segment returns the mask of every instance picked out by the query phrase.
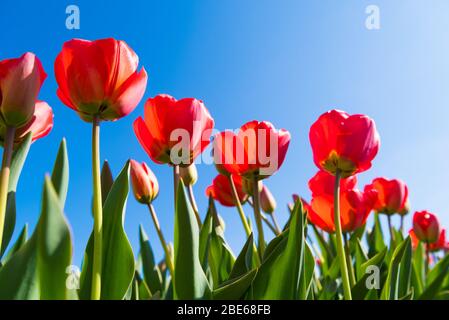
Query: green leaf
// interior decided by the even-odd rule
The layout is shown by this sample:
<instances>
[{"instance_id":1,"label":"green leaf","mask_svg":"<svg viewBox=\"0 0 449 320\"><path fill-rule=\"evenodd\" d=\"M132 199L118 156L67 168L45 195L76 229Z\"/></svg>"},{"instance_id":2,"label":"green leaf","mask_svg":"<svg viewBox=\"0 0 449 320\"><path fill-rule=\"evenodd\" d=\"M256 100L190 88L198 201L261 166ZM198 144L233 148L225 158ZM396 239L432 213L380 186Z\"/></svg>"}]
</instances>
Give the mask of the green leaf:
<instances>
[{"instance_id":1,"label":"green leaf","mask_svg":"<svg viewBox=\"0 0 449 320\"><path fill-rule=\"evenodd\" d=\"M16 219L16 192L17 186L21 172L30 148L31 142L31 138L32 134L28 133L24 140L22 141L14 152L12 156L10 171L9 184L8 191L7 204L5 216L3 236L2 241L2 245L0 249L0 258L2 257L11 239L14 232L15 225Z\"/></svg>"},{"instance_id":2,"label":"green leaf","mask_svg":"<svg viewBox=\"0 0 449 320\"><path fill-rule=\"evenodd\" d=\"M141 256L143 273L145 281L149 288L151 292L162 292L162 276L158 267L154 259L154 255L147 235L144 230L142 225L140 225L139 230L140 252Z\"/></svg>"},{"instance_id":3,"label":"green leaf","mask_svg":"<svg viewBox=\"0 0 449 320\"><path fill-rule=\"evenodd\" d=\"M369 231L367 234L367 239L369 246L369 256L371 257L380 252L386 247L379 217L379 214L375 213L374 216L374 226L370 233Z\"/></svg>"},{"instance_id":4,"label":"green leaf","mask_svg":"<svg viewBox=\"0 0 449 320\"><path fill-rule=\"evenodd\" d=\"M174 249L175 255L174 296L177 299L199 299L210 296L210 290L208 282L201 265L199 257L199 232L197 222L192 208L190 203L187 199L183 182L180 181L177 191L177 197L175 215Z\"/></svg>"},{"instance_id":5,"label":"green leaf","mask_svg":"<svg viewBox=\"0 0 449 320\"><path fill-rule=\"evenodd\" d=\"M207 214L205 218L200 231L199 240L199 256L204 272L207 272L208 268L208 259L210 243L210 235L212 231L212 214L213 198L209 196L209 204Z\"/></svg>"},{"instance_id":6,"label":"green leaf","mask_svg":"<svg viewBox=\"0 0 449 320\"><path fill-rule=\"evenodd\" d=\"M425 278L425 255L423 243L419 242L415 249L414 248L413 257L412 283L415 291L415 296L421 295L424 286Z\"/></svg>"},{"instance_id":7,"label":"green leaf","mask_svg":"<svg viewBox=\"0 0 449 320\"><path fill-rule=\"evenodd\" d=\"M230 280L241 276L251 270L252 270L253 250L254 242L253 238L253 234L251 233L236 260L234 264L231 272L229 276Z\"/></svg>"},{"instance_id":8,"label":"green leaf","mask_svg":"<svg viewBox=\"0 0 449 320\"><path fill-rule=\"evenodd\" d=\"M25 224L16 241L9 251L7 253L3 259L2 261L2 265L3 265L26 243L28 236L28 224Z\"/></svg>"},{"instance_id":9,"label":"green leaf","mask_svg":"<svg viewBox=\"0 0 449 320\"><path fill-rule=\"evenodd\" d=\"M66 141L67 140L63 139L60 144L55 163L53 168L51 180L60 200L60 204L62 208L64 207L68 189L69 175L69 164L67 152Z\"/></svg>"},{"instance_id":10,"label":"green leaf","mask_svg":"<svg viewBox=\"0 0 449 320\"><path fill-rule=\"evenodd\" d=\"M212 228L210 237L209 256L209 264L212 274L214 282L213 283L213 287L216 288L221 284L228 279L235 261L235 258L230 248L227 244L222 233L221 229L218 225Z\"/></svg>"},{"instance_id":11,"label":"green leaf","mask_svg":"<svg viewBox=\"0 0 449 320\"><path fill-rule=\"evenodd\" d=\"M421 300L428 300L432 299L439 294L444 279L448 276L449 270L449 255L447 255L441 260L440 260L428 274L427 279L427 283L426 287L418 299Z\"/></svg>"},{"instance_id":12,"label":"green leaf","mask_svg":"<svg viewBox=\"0 0 449 320\"><path fill-rule=\"evenodd\" d=\"M358 238L354 240L355 244L355 265L356 277L359 281L364 275L362 268L362 264L368 261L368 257L359 238Z\"/></svg>"},{"instance_id":13,"label":"green leaf","mask_svg":"<svg viewBox=\"0 0 449 320\"><path fill-rule=\"evenodd\" d=\"M299 291L298 298L301 300L306 300L309 294L315 269L315 258L307 242L305 242L304 266L304 271L300 278Z\"/></svg>"},{"instance_id":14,"label":"green leaf","mask_svg":"<svg viewBox=\"0 0 449 320\"><path fill-rule=\"evenodd\" d=\"M411 290L411 283L412 267L413 269L412 262L412 254L413 254L411 241L406 245L405 251L401 260L398 278L398 297L409 297ZM402 239L402 235L396 235L394 240L398 243L399 239Z\"/></svg>"},{"instance_id":15,"label":"green leaf","mask_svg":"<svg viewBox=\"0 0 449 320\"><path fill-rule=\"evenodd\" d=\"M101 189L102 199L103 205L104 205L108 195L113 185L114 181L113 175L109 164L107 160L105 160L102 167L101 172Z\"/></svg>"},{"instance_id":16,"label":"green leaf","mask_svg":"<svg viewBox=\"0 0 449 320\"><path fill-rule=\"evenodd\" d=\"M388 270L387 278L383 287L381 297L382 300L399 300L399 289L398 278L399 268L403 266L402 259L405 253L411 246L411 240L408 236L407 239L397 246L393 253Z\"/></svg>"},{"instance_id":17,"label":"green leaf","mask_svg":"<svg viewBox=\"0 0 449 320\"><path fill-rule=\"evenodd\" d=\"M298 296L298 287L300 278L304 273L304 216L301 201L297 201L294 208L290 225L288 229L288 237L283 238L280 242L264 260L253 282L252 287L253 299L296 299Z\"/></svg>"},{"instance_id":18,"label":"green leaf","mask_svg":"<svg viewBox=\"0 0 449 320\"><path fill-rule=\"evenodd\" d=\"M109 193L103 208L103 224L102 267L101 292L101 299L108 300L119 300L124 298L129 288L132 284L135 268L134 254L124 229L124 221L126 205L129 189L129 162L127 162L114 183ZM86 248L82 269L80 281L80 290L79 295L81 299L90 299L91 293L92 266L94 238L92 233Z\"/></svg>"},{"instance_id":19,"label":"green leaf","mask_svg":"<svg viewBox=\"0 0 449 320\"><path fill-rule=\"evenodd\" d=\"M66 269L71 263L72 251L71 236L69 227L63 213L61 202L64 197L63 195L58 195L55 190L48 176L45 183L42 210L41 216L37 227L38 237L37 243L39 255L38 260L38 265L41 291L40 298L48 300L63 299L67 299L66 277L67 279ZM57 168L56 170L67 170L67 166L65 169L61 169Z\"/></svg>"},{"instance_id":20,"label":"green leaf","mask_svg":"<svg viewBox=\"0 0 449 320\"><path fill-rule=\"evenodd\" d=\"M219 287L213 291L213 299L218 300L237 300L242 298L249 288L251 284L257 273L257 268L250 271L231 280L224 283Z\"/></svg>"}]
</instances>

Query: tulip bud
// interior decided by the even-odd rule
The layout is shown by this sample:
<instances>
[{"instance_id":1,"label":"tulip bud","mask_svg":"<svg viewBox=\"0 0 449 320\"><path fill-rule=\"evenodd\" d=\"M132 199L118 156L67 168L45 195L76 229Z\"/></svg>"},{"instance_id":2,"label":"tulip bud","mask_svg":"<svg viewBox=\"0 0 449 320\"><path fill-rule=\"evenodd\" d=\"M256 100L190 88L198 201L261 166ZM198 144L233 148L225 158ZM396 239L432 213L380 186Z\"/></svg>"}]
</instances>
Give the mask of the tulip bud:
<instances>
[{"instance_id":1,"label":"tulip bud","mask_svg":"<svg viewBox=\"0 0 449 320\"><path fill-rule=\"evenodd\" d=\"M149 204L156 198L158 194L159 188L158 182L154 174L148 166L143 162L140 164L134 160L130 160L130 169L131 179L133 190L134 195L137 201L143 204Z\"/></svg>"},{"instance_id":2,"label":"tulip bud","mask_svg":"<svg viewBox=\"0 0 449 320\"><path fill-rule=\"evenodd\" d=\"M420 211L415 213L413 219L413 229L418 239L426 243L433 243L437 241L440 234L440 226L437 217L433 214L427 211Z\"/></svg>"},{"instance_id":3,"label":"tulip bud","mask_svg":"<svg viewBox=\"0 0 449 320\"><path fill-rule=\"evenodd\" d=\"M192 163L192 164L186 167L180 167L179 170L180 177L181 177L183 181L186 186L190 185L194 185L197 181L198 177L198 175L196 167L194 163Z\"/></svg>"},{"instance_id":4,"label":"tulip bud","mask_svg":"<svg viewBox=\"0 0 449 320\"><path fill-rule=\"evenodd\" d=\"M268 214L272 214L275 211L276 207L276 201L269 189L264 185L263 184L262 190L260 194L260 201L261 207L264 212Z\"/></svg>"}]
</instances>

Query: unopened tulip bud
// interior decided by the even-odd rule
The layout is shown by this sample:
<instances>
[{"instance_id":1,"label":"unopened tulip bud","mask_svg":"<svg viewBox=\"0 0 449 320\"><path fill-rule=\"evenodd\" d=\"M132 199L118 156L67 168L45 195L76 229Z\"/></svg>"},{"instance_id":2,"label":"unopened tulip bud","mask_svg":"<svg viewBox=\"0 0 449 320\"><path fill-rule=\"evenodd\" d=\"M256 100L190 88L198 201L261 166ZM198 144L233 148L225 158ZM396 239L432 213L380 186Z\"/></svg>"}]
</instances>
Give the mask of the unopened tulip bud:
<instances>
[{"instance_id":1,"label":"unopened tulip bud","mask_svg":"<svg viewBox=\"0 0 449 320\"><path fill-rule=\"evenodd\" d=\"M195 164L192 163L192 164L186 167L180 167L179 170L180 177L181 177L183 181L186 186L193 185L197 182L198 176L197 170Z\"/></svg>"},{"instance_id":2,"label":"unopened tulip bud","mask_svg":"<svg viewBox=\"0 0 449 320\"><path fill-rule=\"evenodd\" d=\"M440 234L440 225L437 217L433 214L427 211L420 211L415 213L413 219L413 229L418 239L423 242L428 243L433 243L437 241Z\"/></svg>"},{"instance_id":3,"label":"unopened tulip bud","mask_svg":"<svg viewBox=\"0 0 449 320\"><path fill-rule=\"evenodd\" d=\"M260 194L260 199L261 207L264 212L268 214L272 214L275 211L276 207L276 201L269 189L264 185L263 184L262 190Z\"/></svg>"},{"instance_id":4,"label":"unopened tulip bud","mask_svg":"<svg viewBox=\"0 0 449 320\"><path fill-rule=\"evenodd\" d=\"M143 162L140 164L134 160L130 160L130 169L131 179L133 190L134 195L137 201L144 204L149 204L156 198L158 194L159 188L158 182L154 174L148 166Z\"/></svg>"}]
</instances>

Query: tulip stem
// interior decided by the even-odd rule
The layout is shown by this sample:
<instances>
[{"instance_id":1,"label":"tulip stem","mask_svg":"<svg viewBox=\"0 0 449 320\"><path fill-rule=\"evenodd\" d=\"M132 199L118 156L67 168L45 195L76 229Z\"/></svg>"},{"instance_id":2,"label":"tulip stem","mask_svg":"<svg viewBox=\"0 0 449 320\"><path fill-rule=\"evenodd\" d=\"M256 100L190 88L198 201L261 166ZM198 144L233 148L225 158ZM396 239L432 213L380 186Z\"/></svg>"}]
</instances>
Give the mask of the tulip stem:
<instances>
[{"instance_id":1,"label":"tulip stem","mask_svg":"<svg viewBox=\"0 0 449 320\"><path fill-rule=\"evenodd\" d=\"M10 172L10 168L13 150L14 145L15 131L15 127L7 126L4 143L4 150L3 154L2 165L0 175L0 251L1 253L3 236L7 204Z\"/></svg>"},{"instance_id":2,"label":"tulip stem","mask_svg":"<svg viewBox=\"0 0 449 320\"><path fill-rule=\"evenodd\" d=\"M180 172L179 167L178 165L173 165L173 169L174 193L174 201L175 211L176 209L177 197L177 193L179 182L179 176Z\"/></svg>"},{"instance_id":3,"label":"tulip stem","mask_svg":"<svg viewBox=\"0 0 449 320\"><path fill-rule=\"evenodd\" d=\"M395 241L394 230L392 226L391 220L391 216L389 215L387 215L388 226L390 235L390 239L391 243L393 243L394 245Z\"/></svg>"},{"instance_id":4,"label":"tulip stem","mask_svg":"<svg viewBox=\"0 0 449 320\"><path fill-rule=\"evenodd\" d=\"M273 233L273 234L277 236L278 235L280 234L276 229L274 225L265 217L267 216L262 215L262 219L269 228Z\"/></svg>"},{"instance_id":5,"label":"tulip stem","mask_svg":"<svg viewBox=\"0 0 449 320\"><path fill-rule=\"evenodd\" d=\"M241 203L238 194L235 184L232 178L232 175L228 175L229 182L231 187L231 189L236 206L246 234L247 238L252 234L252 231L250 226L249 225ZM253 253L255 258L258 265L260 265L260 261L256 246L254 244L253 246Z\"/></svg>"},{"instance_id":6,"label":"tulip stem","mask_svg":"<svg viewBox=\"0 0 449 320\"><path fill-rule=\"evenodd\" d=\"M355 273L352 263L352 259L351 256L349 243L347 235L347 233L345 233L344 236L345 248L345 252L346 262L348 266L349 272L349 279L352 287L356 284Z\"/></svg>"},{"instance_id":7,"label":"tulip stem","mask_svg":"<svg viewBox=\"0 0 449 320\"><path fill-rule=\"evenodd\" d=\"M192 185L189 185L187 186L189 199L193 209L199 228L203 227L202 226L201 217L200 219L198 207L196 201L194 194Z\"/></svg>"},{"instance_id":8,"label":"tulip stem","mask_svg":"<svg viewBox=\"0 0 449 320\"><path fill-rule=\"evenodd\" d=\"M99 300L101 297L101 285L102 263L102 222L103 218L102 207L101 182L100 163L100 122L98 117L94 117L92 131L92 162L93 184L94 193L93 198L94 233L93 273L92 277L91 300Z\"/></svg>"},{"instance_id":9,"label":"tulip stem","mask_svg":"<svg viewBox=\"0 0 449 320\"><path fill-rule=\"evenodd\" d=\"M252 192L253 190L254 211L257 228L258 234L258 238L259 252L260 258L262 258L265 250L265 244L264 233L263 229L261 213L260 208L260 201L259 182L257 178L257 176L254 176L252 180L253 184Z\"/></svg>"},{"instance_id":10,"label":"tulip stem","mask_svg":"<svg viewBox=\"0 0 449 320\"><path fill-rule=\"evenodd\" d=\"M276 233L278 236L281 232L281 229L279 225L274 212L270 214L272 221L276 231Z\"/></svg>"},{"instance_id":11,"label":"tulip stem","mask_svg":"<svg viewBox=\"0 0 449 320\"><path fill-rule=\"evenodd\" d=\"M170 252L170 251L166 242L163 234L155 211L153 206L149 202L148 206L154 225L165 254L165 259L172 278L174 278L174 266Z\"/></svg>"},{"instance_id":12,"label":"tulip stem","mask_svg":"<svg viewBox=\"0 0 449 320\"><path fill-rule=\"evenodd\" d=\"M400 220L400 231L402 235L404 232L404 217L405 216L401 215Z\"/></svg>"},{"instance_id":13,"label":"tulip stem","mask_svg":"<svg viewBox=\"0 0 449 320\"><path fill-rule=\"evenodd\" d=\"M427 276L430 266L430 248L428 240L425 244L426 260L425 269L425 273Z\"/></svg>"},{"instance_id":14,"label":"tulip stem","mask_svg":"<svg viewBox=\"0 0 449 320\"><path fill-rule=\"evenodd\" d=\"M351 288L349 279L349 275L345 255L345 251L343 241L341 224L340 213L340 188L341 172L337 169L335 176L334 201L334 218L336 238L336 243L338 258L339 256L340 268L344 292L344 296L346 300L352 300Z\"/></svg>"},{"instance_id":15,"label":"tulip stem","mask_svg":"<svg viewBox=\"0 0 449 320\"><path fill-rule=\"evenodd\" d=\"M241 220L247 237L249 237L252 232L252 231L249 225L245 214L238 195L236 187L231 175L228 175L228 177L232 192L234 200Z\"/></svg>"}]
</instances>

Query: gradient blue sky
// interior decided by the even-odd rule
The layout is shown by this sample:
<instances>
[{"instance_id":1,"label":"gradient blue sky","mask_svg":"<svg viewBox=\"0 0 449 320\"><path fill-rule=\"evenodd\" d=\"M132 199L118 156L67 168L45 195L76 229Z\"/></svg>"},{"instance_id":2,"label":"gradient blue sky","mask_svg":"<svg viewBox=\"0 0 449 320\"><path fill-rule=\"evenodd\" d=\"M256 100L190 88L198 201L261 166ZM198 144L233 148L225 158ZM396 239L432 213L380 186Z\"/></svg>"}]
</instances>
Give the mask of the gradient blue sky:
<instances>
[{"instance_id":1,"label":"gradient blue sky","mask_svg":"<svg viewBox=\"0 0 449 320\"><path fill-rule=\"evenodd\" d=\"M191 96L203 99L215 120L217 129L235 129L248 120L270 120L276 127L289 129L293 137L286 160L280 171L266 182L278 201L278 218L283 221L287 218L286 205L292 193L298 193L308 198L307 180L317 171L313 163L308 138L309 127L320 114L329 109L337 107L352 113L365 113L375 118L382 141L381 148L371 170L359 176L361 186L377 176L399 177L409 185L412 210L427 209L438 214L444 225L449 226L448 198L449 76L449 2L444 0L424 1L353 0L339 1L256 0L198 1L137 0L119 1L46 1L2 0L0 19L0 59L16 57L30 50L39 56L49 76L39 96L53 107L56 125L49 136L33 144L18 187L18 214L16 232L28 221L33 229L38 217L44 173L51 171L60 139L67 137L70 162L70 183L66 212L72 227L75 243L75 263L79 265L92 225L90 210L91 198L90 126L58 100L52 64L64 41L74 38L93 39L111 37L125 40L138 54L149 75L145 99L160 93L168 93L178 98ZM137 142L132 129L132 121L143 112L143 101L133 113L119 122L102 124L101 157L109 160L115 176L129 157L142 161L147 161L158 177L161 188L160 196L154 203L167 238L173 239L172 177L170 167L152 164ZM125 224L128 235L137 254L138 224L143 223L158 255L162 252L147 211L130 196ZM218 207L227 224L226 237L236 253L243 244L244 232L235 210ZM201 212L206 210L205 189L216 173L212 166L201 165L199 169L200 177L195 189ZM379 5L381 17L381 30L370 31L365 28L365 7L371 4ZM77 4L81 12L81 30L67 30L65 10L68 4Z\"/></svg>"}]
</instances>

